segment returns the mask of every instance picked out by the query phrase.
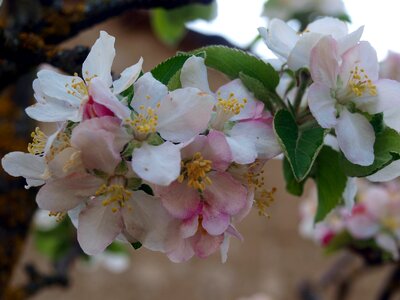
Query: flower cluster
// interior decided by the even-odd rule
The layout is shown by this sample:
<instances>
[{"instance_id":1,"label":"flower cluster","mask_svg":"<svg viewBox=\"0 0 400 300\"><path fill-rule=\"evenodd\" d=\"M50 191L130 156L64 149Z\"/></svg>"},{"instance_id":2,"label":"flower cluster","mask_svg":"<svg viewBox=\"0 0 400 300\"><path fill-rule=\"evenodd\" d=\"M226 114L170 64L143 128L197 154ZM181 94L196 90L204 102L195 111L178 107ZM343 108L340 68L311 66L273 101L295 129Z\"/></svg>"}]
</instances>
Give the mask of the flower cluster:
<instances>
[{"instance_id":1,"label":"flower cluster","mask_svg":"<svg viewBox=\"0 0 400 300\"><path fill-rule=\"evenodd\" d=\"M203 258L220 249L225 260L230 236L242 237L233 225L245 217L255 201L261 210L271 202L272 193L264 189L262 170L264 162L282 152L272 129L272 116L264 110L264 106L237 78L213 92L209 87L206 67L202 57L190 56L179 71L181 88L170 90L149 72L142 74L142 60L123 71L117 81L112 79L111 68L115 54L114 45L115 39L102 31L82 66L82 78L77 75L69 76L48 70L41 70L33 83L36 103L26 109L26 113L35 120L43 122L57 122L57 131L48 136L38 128L31 134L33 139L28 148L29 153L11 152L2 159L2 166L10 175L26 177L27 187L41 186L36 198L39 207L60 218L68 214L77 228L78 241L86 254L96 254L101 252L116 239L165 253L173 262L187 261L194 255Z\"/></svg>"},{"instance_id":2,"label":"flower cluster","mask_svg":"<svg viewBox=\"0 0 400 300\"><path fill-rule=\"evenodd\" d=\"M311 196L302 203L301 210L301 218L300 231L303 236L315 240L318 244L336 251L341 249L348 248L362 252L362 249L369 247L377 252L382 251L389 254L392 259L399 260L400 248L400 186L398 181L393 181L383 184L377 185L364 182L359 183L360 190L357 196L357 202L352 208L344 206L339 207L332 211L325 220L314 225L314 217L316 209L316 197Z\"/></svg>"}]
</instances>

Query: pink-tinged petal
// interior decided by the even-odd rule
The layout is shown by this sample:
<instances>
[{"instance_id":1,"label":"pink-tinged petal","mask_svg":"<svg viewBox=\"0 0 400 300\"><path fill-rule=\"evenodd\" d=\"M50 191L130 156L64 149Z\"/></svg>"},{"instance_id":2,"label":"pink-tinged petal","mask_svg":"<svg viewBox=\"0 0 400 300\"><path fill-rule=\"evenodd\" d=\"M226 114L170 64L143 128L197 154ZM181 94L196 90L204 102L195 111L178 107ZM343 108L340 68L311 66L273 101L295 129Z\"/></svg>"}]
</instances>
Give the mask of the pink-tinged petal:
<instances>
[{"instance_id":1,"label":"pink-tinged petal","mask_svg":"<svg viewBox=\"0 0 400 300\"><path fill-rule=\"evenodd\" d=\"M248 153L248 158L252 158L251 155L255 149L256 157L253 159L245 160L240 160L239 157L242 156L238 147L235 148L234 156L236 155L235 161L238 163L245 164L254 162L255 158L264 159L269 159L274 157L282 152L281 148L274 133L272 126L262 119L257 120L252 120L236 123L229 132L231 139L237 139L238 141L237 146L240 142L244 142L242 149L243 153ZM246 145L249 147L246 149ZM230 143L228 138L228 143Z\"/></svg>"},{"instance_id":2,"label":"pink-tinged petal","mask_svg":"<svg viewBox=\"0 0 400 300\"><path fill-rule=\"evenodd\" d=\"M87 98L86 88L83 80L79 77L75 76L69 76L57 73L51 70L42 70L37 73L38 78L38 82L34 86L36 94L66 102L73 107L79 107L83 99ZM85 87L85 89L75 88L82 85ZM43 101L37 101L42 102L47 100L47 98L42 99Z\"/></svg>"},{"instance_id":3,"label":"pink-tinged petal","mask_svg":"<svg viewBox=\"0 0 400 300\"><path fill-rule=\"evenodd\" d=\"M4 170L10 175L16 177L22 176L31 182L27 186L39 186L44 184L42 175L44 174L46 166L45 164L44 157L36 156L32 154L21 152L12 152L7 154L2 158L1 163ZM36 181L30 181L35 179Z\"/></svg>"},{"instance_id":4,"label":"pink-tinged petal","mask_svg":"<svg viewBox=\"0 0 400 300\"><path fill-rule=\"evenodd\" d=\"M161 104L157 112L158 116L158 123L157 130L163 138L172 142L185 142L206 130L211 117L212 110L214 105L212 96L201 91L195 88L182 88L170 92L168 96L161 101Z\"/></svg>"},{"instance_id":5,"label":"pink-tinged petal","mask_svg":"<svg viewBox=\"0 0 400 300\"><path fill-rule=\"evenodd\" d=\"M338 47L338 51L340 55L342 55L346 52L353 47L357 45L357 44L360 40L363 33L364 27L365 26L362 26L358 28L358 29L351 33L337 39Z\"/></svg>"},{"instance_id":6,"label":"pink-tinged petal","mask_svg":"<svg viewBox=\"0 0 400 300\"><path fill-rule=\"evenodd\" d=\"M277 55L282 58L287 59L291 51L294 47L296 43L299 39L297 32L287 24L281 20L277 19L272 19L268 25L268 29L264 28L257 28L264 41L268 47L270 49Z\"/></svg>"},{"instance_id":7,"label":"pink-tinged petal","mask_svg":"<svg viewBox=\"0 0 400 300\"><path fill-rule=\"evenodd\" d=\"M257 157L257 151L255 145L252 140L244 136L237 136L231 137L227 136L226 139L232 153L232 155L233 161L239 164L246 164L251 163L255 161Z\"/></svg>"},{"instance_id":8,"label":"pink-tinged petal","mask_svg":"<svg viewBox=\"0 0 400 300\"><path fill-rule=\"evenodd\" d=\"M135 191L130 200L125 203L125 207L121 211L126 230L130 235L142 243L143 246L154 251L166 251L166 245L165 245L170 233L170 228L175 220L165 209L162 204L160 199L156 197L148 195L142 191Z\"/></svg>"},{"instance_id":9,"label":"pink-tinged petal","mask_svg":"<svg viewBox=\"0 0 400 300\"><path fill-rule=\"evenodd\" d=\"M89 92L94 102L100 104L104 106L114 113L119 119L124 120L130 118L131 110L125 105L120 102L117 97L113 94L108 86L103 82L101 78L93 78L90 85ZM101 114L97 116L102 116Z\"/></svg>"},{"instance_id":10,"label":"pink-tinged petal","mask_svg":"<svg viewBox=\"0 0 400 300\"><path fill-rule=\"evenodd\" d=\"M288 67L293 70L297 70L303 67L309 67L310 63L311 53L313 48L323 36L322 34L310 32L302 35L291 52L288 59Z\"/></svg>"},{"instance_id":11,"label":"pink-tinged petal","mask_svg":"<svg viewBox=\"0 0 400 300\"><path fill-rule=\"evenodd\" d=\"M363 69L370 80L374 81L378 80L379 74L379 66L376 51L368 42L362 41L357 45L349 50L342 56L343 60L339 76L342 80L345 87L348 83L348 82L352 75L351 70L352 72L357 65L359 70Z\"/></svg>"},{"instance_id":12,"label":"pink-tinged petal","mask_svg":"<svg viewBox=\"0 0 400 300\"><path fill-rule=\"evenodd\" d=\"M48 182L40 189L36 197L36 201L39 207L46 210L58 212L62 212L70 210L89 198L89 197L94 195L97 190L103 182L101 179L88 174L73 174L67 177Z\"/></svg>"},{"instance_id":13,"label":"pink-tinged petal","mask_svg":"<svg viewBox=\"0 0 400 300\"><path fill-rule=\"evenodd\" d=\"M179 228L179 233L181 237L186 239L195 235L198 229L199 223L199 216L197 215L193 216L193 217L183 221L182 222Z\"/></svg>"},{"instance_id":14,"label":"pink-tinged petal","mask_svg":"<svg viewBox=\"0 0 400 300\"><path fill-rule=\"evenodd\" d=\"M141 57L137 63L127 68L123 71L122 72L119 79L115 80L113 83L113 93L116 94L120 94L131 86L133 85L133 84L138 78L142 69L143 62L143 58Z\"/></svg>"},{"instance_id":15,"label":"pink-tinged petal","mask_svg":"<svg viewBox=\"0 0 400 300\"><path fill-rule=\"evenodd\" d=\"M158 103L160 103L164 97L166 97L168 93L168 88L163 84L154 78L150 72L147 72L136 81L134 85L134 96L131 105L137 112L141 112L149 107L156 108Z\"/></svg>"},{"instance_id":16,"label":"pink-tinged petal","mask_svg":"<svg viewBox=\"0 0 400 300\"><path fill-rule=\"evenodd\" d=\"M82 163L81 156L81 152L76 149L72 147L68 147L63 150L54 157L48 164L48 170L52 178L63 178L73 173L84 173L85 169Z\"/></svg>"},{"instance_id":17,"label":"pink-tinged petal","mask_svg":"<svg viewBox=\"0 0 400 300\"><path fill-rule=\"evenodd\" d=\"M321 83L331 88L336 88L337 77L339 73L339 64L340 58L338 54L337 43L331 36L322 37L313 49L312 47L310 64L311 68L311 73L313 81L317 83Z\"/></svg>"},{"instance_id":18,"label":"pink-tinged petal","mask_svg":"<svg viewBox=\"0 0 400 300\"><path fill-rule=\"evenodd\" d=\"M316 119L320 126L324 128L330 128L334 127L337 123L336 116L337 112L335 107L336 101L331 95L329 87L323 84L313 83L310 87L308 94L308 104L312 114Z\"/></svg>"},{"instance_id":19,"label":"pink-tinged petal","mask_svg":"<svg viewBox=\"0 0 400 300\"><path fill-rule=\"evenodd\" d=\"M372 164L374 160L374 150L375 134L372 126L365 117L357 113L350 113L347 109L343 109L338 119L335 129L339 146L346 158L351 162L358 165L367 166Z\"/></svg>"},{"instance_id":20,"label":"pink-tinged petal","mask_svg":"<svg viewBox=\"0 0 400 300\"><path fill-rule=\"evenodd\" d=\"M306 32L319 33L325 35L331 35L334 39L338 39L347 35L348 31L347 25L345 22L333 17L323 17L309 24L306 29Z\"/></svg>"},{"instance_id":21,"label":"pink-tinged petal","mask_svg":"<svg viewBox=\"0 0 400 300\"><path fill-rule=\"evenodd\" d=\"M202 222L202 226L209 234L214 235L219 235L224 233L228 227L230 223L230 217L228 214L215 210L211 207L205 205L202 212L203 219Z\"/></svg>"},{"instance_id":22,"label":"pink-tinged petal","mask_svg":"<svg viewBox=\"0 0 400 300\"><path fill-rule=\"evenodd\" d=\"M191 142L186 144L182 149L181 153L182 157L183 160L190 159L192 158L194 154L198 152L202 153L208 141L208 140L207 136L203 135L197 135Z\"/></svg>"},{"instance_id":23,"label":"pink-tinged petal","mask_svg":"<svg viewBox=\"0 0 400 300\"><path fill-rule=\"evenodd\" d=\"M205 231L203 230L199 230L197 234L193 237L191 239L191 243L194 250L196 256L201 258L205 258L209 256L219 249L224 239L224 235L222 234L217 236L213 236L209 234Z\"/></svg>"},{"instance_id":24,"label":"pink-tinged petal","mask_svg":"<svg viewBox=\"0 0 400 300\"><path fill-rule=\"evenodd\" d=\"M183 220L191 218L198 213L202 206L200 196L197 190L193 189L186 185L186 182L180 183L176 181L169 186L164 188L158 188L156 192L161 199L162 203L169 213L176 218L183 219Z\"/></svg>"},{"instance_id":25,"label":"pink-tinged petal","mask_svg":"<svg viewBox=\"0 0 400 300\"><path fill-rule=\"evenodd\" d=\"M368 180L374 182L385 182L390 181L400 176L400 160L397 160L375 173L367 177Z\"/></svg>"},{"instance_id":26,"label":"pink-tinged petal","mask_svg":"<svg viewBox=\"0 0 400 300\"><path fill-rule=\"evenodd\" d=\"M236 99L245 106L240 110L240 113L230 118L231 121L235 121L240 120L256 118L259 113L260 106L259 105L259 101L256 100L251 92L245 87L240 79L236 79L224 85L217 90L217 95L218 99L224 99L224 100L232 98Z\"/></svg>"},{"instance_id":27,"label":"pink-tinged petal","mask_svg":"<svg viewBox=\"0 0 400 300\"><path fill-rule=\"evenodd\" d=\"M228 253L230 245L230 236L227 234L225 234L224 237L224 239L220 247L221 262L224 263L226 263L228 257Z\"/></svg>"},{"instance_id":28,"label":"pink-tinged petal","mask_svg":"<svg viewBox=\"0 0 400 300\"><path fill-rule=\"evenodd\" d=\"M124 227L122 217L119 211L113 212L110 206L103 206L101 199L95 199L90 201L86 208L82 210L79 216L77 235L78 241L82 249L86 254L93 255L100 253L105 250L106 247L112 243Z\"/></svg>"},{"instance_id":29,"label":"pink-tinged petal","mask_svg":"<svg viewBox=\"0 0 400 300\"><path fill-rule=\"evenodd\" d=\"M243 236L240 233L232 224L230 225L229 225L226 231L226 233L234 237L243 242L244 240Z\"/></svg>"},{"instance_id":30,"label":"pink-tinged petal","mask_svg":"<svg viewBox=\"0 0 400 300\"><path fill-rule=\"evenodd\" d=\"M202 91L211 94L210 88L209 87L207 73L207 69L204 62L204 58L195 56L193 56L186 60L181 70L180 80L181 80L182 87L192 87L197 88Z\"/></svg>"},{"instance_id":31,"label":"pink-tinged petal","mask_svg":"<svg viewBox=\"0 0 400 300\"><path fill-rule=\"evenodd\" d=\"M369 217L370 216L359 214L361 215L356 215L352 216L347 220L346 225L347 230L349 231L351 235L358 239L365 239L373 237L378 231L379 230L379 226L377 222Z\"/></svg>"},{"instance_id":32,"label":"pink-tinged petal","mask_svg":"<svg viewBox=\"0 0 400 300\"><path fill-rule=\"evenodd\" d=\"M209 204L212 209L228 214L232 216L236 214L246 205L247 199L247 192L246 188L242 185L229 174L220 172L211 172L209 176L212 182L206 189L204 192L204 198L205 202Z\"/></svg>"},{"instance_id":33,"label":"pink-tinged petal","mask_svg":"<svg viewBox=\"0 0 400 300\"><path fill-rule=\"evenodd\" d=\"M179 263L187 261L191 258L192 258L195 253L194 252L190 239L174 239L174 241L170 242L171 246L169 251L166 254L167 256L172 262Z\"/></svg>"},{"instance_id":34,"label":"pink-tinged petal","mask_svg":"<svg viewBox=\"0 0 400 300\"><path fill-rule=\"evenodd\" d=\"M120 154L125 144L131 139L120 126L120 122L117 118L111 117L103 117L101 118L95 118L84 121L74 128L71 137L71 143L73 147L81 151L82 161L86 168L91 169L97 169L112 175L115 168L121 160Z\"/></svg>"},{"instance_id":35,"label":"pink-tinged petal","mask_svg":"<svg viewBox=\"0 0 400 300\"><path fill-rule=\"evenodd\" d=\"M233 222L237 223L242 221L250 212L253 206L254 200L254 188L249 188L248 190L246 202L245 206L236 214L235 215L232 221Z\"/></svg>"},{"instance_id":36,"label":"pink-tinged petal","mask_svg":"<svg viewBox=\"0 0 400 300\"><path fill-rule=\"evenodd\" d=\"M83 64L82 71L83 77L88 84L93 78L98 77L109 87L112 85L111 67L115 56L115 50L114 48L115 38L111 36L105 31L100 31L100 37L96 41L92 47L91 50Z\"/></svg>"},{"instance_id":37,"label":"pink-tinged petal","mask_svg":"<svg viewBox=\"0 0 400 300\"><path fill-rule=\"evenodd\" d=\"M132 168L141 178L151 183L163 186L167 186L177 179L180 173L181 162L180 147L168 141L158 146L153 146L143 142L142 147L134 149L132 157Z\"/></svg>"},{"instance_id":38,"label":"pink-tinged petal","mask_svg":"<svg viewBox=\"0 0 400 300\"><path fill-rule=\"evenodd\" d=\"M206 141L204 147L201 151L201 153L205 159L212 161L212 168L215 170L223 171L227 169L233 160L232 153L228 144L225 136L221 131L211 130L207 136Z\"/></svg>"},{"instance_id":39,"label":"pink-tinged petal","mask_svg":"<svg viewBox=\"0 0 400 300\"><path fill-rule=\"evenodd\" d=\"M385 233L381 233L376 236L375 240L378 245L379 246L391 254L394 260L398 260L399 258L399 249L396 240L390 235Z\"/></svg>"}]
</instances>

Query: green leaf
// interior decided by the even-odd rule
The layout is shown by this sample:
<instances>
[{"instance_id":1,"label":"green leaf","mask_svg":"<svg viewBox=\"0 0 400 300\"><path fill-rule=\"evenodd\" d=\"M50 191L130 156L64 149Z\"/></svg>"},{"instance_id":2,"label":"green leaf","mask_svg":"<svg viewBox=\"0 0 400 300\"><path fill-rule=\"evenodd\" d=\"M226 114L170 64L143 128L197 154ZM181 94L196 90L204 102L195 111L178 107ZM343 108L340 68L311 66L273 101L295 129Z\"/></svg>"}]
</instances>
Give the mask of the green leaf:
<instances>
[{"instance_id":1,"label":"green leaf","mask_svg":"<svg viewBox=\"0 0 400 300\"><path fill-rule=\"evenodd\" d=\"M299 127L290 112L282 109L275 114L274 121L274 129L280 144L284 151L285 155L289 162L296 180L299 182L305 179L310 171L319 152L323 145L323 142L326 131L315 122L312 123L307 126Z\"/></svg>"},{"instance_id":2,"label":"green leaf","mask_svg":"<svg viewBox=\"0 0 400 300\"><path fill-rule=\"evenodd\" d=\"M296 196L300 196L303 194L304 188L305 180L298 182L294 176L289 161L285 158L284 157L283 164L283 172L286 184L286 190L291 194Z\"/></svg>"},{"instance_id":3,"label":"green leaf","mask_svg":"<svg viewBox=\"0 0 400 300\"><path fill-rule=\"evenodd\" d=\"M216 4L212 3L211 5L193 4L174 9L166 10L161 8L152 10L151 15L151 24L154 32L159 39L168 45L176 45L184 36L186 32L185 23L197 19L212 20L216 15Z\"/></svg>"},{"instance_id":4,"label":"green leaf","mask_svg":"<svg viewBox=\"0 0 400 300\"><path fill-rule=\"evenodd\" d=\"M259 80L252 77L242 72L239 72L239 77L243 83L246 87L248 89L253 92L256 98L264 103L269 111L273 111L273 106L271 102L271 93Z\"/></svg>"},{"instance_id":5,"label":"green leaf","mask_svg":"<svg viewBox=\"0 0 400 300\"><path fill-rule=\"evenodd\" d=\"M127 244L120 242L114 242L110 244L105 250L107 252L118 254L127 254L129 253L126 246Z\"/></svg>"},{"instance_id":6,"label":"green leaf","mask_svg":"<svg viewBox=\"0 0 400 300\"><path fill-rule=\"evenodd\" d=\"M142 247L142 245L138 240L137 242L131 243L132 247L136 250L137 250Z\"/></svg>"},{"instance_id":7,"label":"green leaf","mask_svg":"<svg viewBox=\"0 0 400 300\"><path fill-rule=\"evenodd\" d=\"M156 66L151 72L153 77L165 85L168 85L171 79L175 76L177 76L176 73L180 71L186 60L192 56L192 54L187 54L181 53L168 59ZM205 57L205 53L200 51L195 56Z\"/></svg>"},{"instance_id":8,"label":"green leaf","mask_svg":"<svg viewBox=\"0 0 400 300\"><path fill-rule=\"evenodd\" d=\"M400 135L394 130L390 128L386 128L381 132L376 134L376 138L374 148L375 159L372 165L368 166L362 166L354 164L350 162L345 158L342 153L340 161L343 169L346 174L351 177L365 177L371 175L376 172L383 168L395 160L400 159Z\"/></svg>"},{"instance_id":9,"label":"green leaf","mask_svg":"<svg viewBox=\"0 0 400 300\"><path fill-rule=\"evenodd\" d=\"M182 87L180 79L181 71L182 70L179 70L173 75L169 81L167 86L168 88L168 90L172 91L178 89Z\"/></svg>"},{"instance_id":10,"label":"green leaf","mask_svg":"<svg viewBox=\"0 0 400 300\"><path fill-rule=\"evenodd\" d=\"M215 69L225 74L232 79L239 78L241 72L261 82L264 87L271 92L275 94L275 89L279 82L279 75L271 65L258 58L251 54L244 51L224 46L208 46L189 52L192 54L196 54L203 52L206 54L205 63L207 66Z\"/></svg>"},{"instance_id":11,"label":"green leaf","mask_svg":"<svg viewBox=\"0 0 400 300\"><path fill-rule=\"evenodd\" d=\"M328 146L324 146L321 150L316 160L316 167L315 178L318 194L318 206L315 218L315 222L322 221L330 211L343 202L342 196L346 186L347 176L341 168L339 160L340 154Z\"/></svg>"}]
</instances>

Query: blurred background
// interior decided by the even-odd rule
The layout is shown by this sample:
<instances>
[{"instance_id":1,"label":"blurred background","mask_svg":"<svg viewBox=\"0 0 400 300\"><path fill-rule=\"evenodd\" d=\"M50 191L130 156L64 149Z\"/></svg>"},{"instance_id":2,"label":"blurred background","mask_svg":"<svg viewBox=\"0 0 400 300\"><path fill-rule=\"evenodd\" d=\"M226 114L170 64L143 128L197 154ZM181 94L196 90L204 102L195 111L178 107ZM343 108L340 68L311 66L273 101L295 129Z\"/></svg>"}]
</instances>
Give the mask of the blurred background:
<instances>
[{"instance_id":1,"label":"blurred background","mask_svg":"<svg viewBox=\"0 0 400 300\"><path fill-rule=\"evenodd\" d=\"M105 255L89 259L67 250L75 243L68 224L60 229L60 224L49 221L45 213L35 212L33 223L29 222L35 210L34 194L23 191L21 182L13 180L2 173L0 204L1 232L0 268L12 291L3 299L21 299L25 297L17 292L20 287L30 291L34 300L63 299L193 299L239 299L243 300L338 299L333 283L339 280L337 274L361 263L357 258L342 253L328 257L319 246L299 235L299 204L302 200L289 195L285 190L280 160L272 160L266 164L266 183L268 188L276 187L275 201L268 211L270 218L260 217L255 210L237 227L244 237L244 242L233 240L227 261L224 265L217 254L205 260L196 259L180 264L171 263L164 255L142 249L138 250L115 247ZM322 15L332 15L351 20L350 31L365 24L364 36L377 50L379 59L383 59L389 50L400 51L400 40L396 35L400 20L397 16L400 6L396 1L380 0L378 10L376 1L347 0L333 8L337 1L276 1L268 7L265 0L219 0L208 7L195 6L186 11L144 10L123 10L115 16L78 31L78 35L48 33L43 40L34 40L35 36L18 36L29 45L21 52L15 52L8 33L2 30L2 40L6 44L0 51L0 75L2 91L0 97L0 148L2 154L14 150L24 150L34 125L27 121L21 109L33 101L31 83L36 73L35 66L45 62L58 66L68 72L87 55L86 48L76 47L80 45L90 47L97 38L101 29L116 37L116 59L113 66L116 74L143 56L145 72L180 50L188 50L211 44L224 44L247 49L266 59L274 56L257 37L257 27L268 25L268 17L279 16L289 20L296 17L291 23L295 28ZM51 13L39 10L42 4L65 9L67 16L78 16L80 8L87 2L95 6L97 1L35 1L9 0L2 3L0 26L17 28L19 32L30 29L43 33L47 25L38 28L27 24L39 24L43 16L52 17ZM374 269L360 277L352 286L348 299L374 299L389 266ZM46 59L40 59L31 65L30 53L48 45L57 45L60 56L48 54L55 49L47 49ZM227 81L222 75L212 71L212 82L215 88ZM74 49L73 57L79 59L69 61L70 57L63 49ZM311 289L322 293L323 298L312 298ZM62 278L47 276L55 271L64 274ZM61 31L67 26L60 21L55 30ZM308 182L305 194L309 193L312 184ZM12 268L12 273L5 273L6 268ZM12 57L8 63L3 57Z\"/></svg>"}]
</instances>

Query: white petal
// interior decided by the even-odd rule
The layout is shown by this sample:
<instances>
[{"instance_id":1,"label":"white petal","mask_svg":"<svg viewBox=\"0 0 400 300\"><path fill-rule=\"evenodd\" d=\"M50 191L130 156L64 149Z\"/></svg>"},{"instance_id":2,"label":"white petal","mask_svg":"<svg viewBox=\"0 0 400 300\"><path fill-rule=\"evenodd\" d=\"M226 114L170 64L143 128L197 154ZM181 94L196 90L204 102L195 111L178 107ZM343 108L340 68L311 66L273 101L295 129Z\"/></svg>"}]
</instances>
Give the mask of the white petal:
<instances>
[{"instance_id":1,"label":"white petal","mask_svg":"<svg viewBox=\"0 0 400 300\"><path fill-rule=\"evenodd\" d=\"M334 39L338 39L347 35L348 31L347 25L345 22L333 17L325 17L317 20L313 22L308 25L306 31L309 31L313 33L319 33L325 35L331 35Z\"/></svg>"},{"instance_id":2,"label":"white petal","mask_svg":"<svg viewBox=\"0 0 400 300\"><path fill-rule=\"evenodd\" d=\"M204 62L204 58L195 56L193 56L186 60L181 70L180 80L181 80L182 87L193 87L197 88L202 91L207 93L211 93L208 82L207 69Z\"/></svg>"},{"instance_id":3,"label":"white petal","mask_svg":"<svg viewBox=\"0 0 400 300\"><path fill-rule=\"evenodd\" d=\"M384 233L379 233L375 239L376 243L386 251L392 254L393 258L393 259L398 260L399 258L399 251L398 246L396 242L393 237L388 234Z\"/></svg>"},{"instance_id":4,"label":"white petal","mask_svg":"<svg viewBox=\"0 0 400 300\"><path fill-rule=\"evenodd\" d=\"M294 47L299 38L297 32L284 22L278 19L274 19L269 22L268 29L264 28L258 28L260 34L263 38L268 48L272 50L275 54L282 58L287 59L291 51Z\"/></svg>"},{"instance_id":5,"label":"white petal","mask_svg":"<svg viewBox=\"0 0 400 300\"><path fill-rule=\"evenodd\" d=\"M117 236L122 230L123 226L122 217L119 211L113 212L111 206L103 206L101 199L95 199L90 202L86 208L82 210L79 216L77 236L79 244L84 252L90 255L98 254L103 251L108 245L112 243Z\"/></svg>"},{"instance_id":6,"label":"white petal","mask_svg":"<svg viewBox=\"0 0 400 300\"><path fill-rule=\"evenodd\" d=\"M351 33L337 39L338 45L338 51L341 56L343 54L351 48L357 45L357 44L361 38L362 34L363 34L364 26L362 26L358 28L358 29Z\"/></svg>"},{"instance_id":7,"label":"white petal","mask_svg":"<svg viewBox=\"0 0 400 300\"><path fill-rule=\"evenodd\" d=\"M346 158L351 162L358 165L367 166L372 164L374 160L374 150L375 134L372 126L365 117L357 113L352 114L347 109L343 109L339 116L337 124L335 128L339 146Z\"/></svg>"},{"instance_id":8,"label":"white petal","mask_svg":"<svg viewBox=\"0 0 400 300\"><path fill-rule=\"evenodd\" d=\"M33 105L26 108L25 111L28 116L33 119L42 122L62 122L68 120L75 122L79 122L80 120L79 109L71 106L67 103L59 100L47 99L47 102L43 104L41 103L37 103Z\"/></svg>"},{"instance_id":9,"label":"white petal","mask_svg":"<svg viewBox=\"0 0 400 300\"><path fill-rule=\"evenodd\" d=\"M123 71L122 72L119 79L115 80L113 83L113 90L114 94L119 94L121 93L130 87L138 78L142 69L143 62L143 58L141 57L137 63L127 68Z\"/></svg>"},{"instance_id":10,"label":"white petal","mask_svg":"<svg viewBox=\"0 0 400 300\"><path fill-rule=\"evenodd\" d=\"M308 103L312 114L316 119L321 127L326 128L331 128L335 126L337 122L336 117L336 107L335 109L336 100L332 98L330 92L330 88L323 84L313 83L310 88L308 92Z\"/></svg>"},{"instance_id":11,"label":"white petal","mask_svg":"<svg viewBox=\"0 0 400 300\"><path fill-rule=\"evenodd\" d=\"M154 78L152 74L150 72L146 73L137 80L134 85L134 96L131 105L137 112L141 112L143 106L145 110L148 107L155 108L168 93L168 88L163 84Z\"/></svg>"},{"instance_id":12,"label":"white petal","mask_svg":"<svg viewBox=\"0 0 400 300\"><path fill-rule=\"evenodd\" d=\"M134 150L132 158L132 168L141 178L152 183L164 186L168 186L172 182L177 179L180 173L180 164L181 160L180 149L179 147L169 142L166 142L158 146L153 146L146 143L143 143L141 147Z\"/></svg>"},{"instance_id":13,"label":"white petal","mask_svg":"<svg viewBox=\"0 0 400 300\"><path fill-rule=\"evenodd\" d=\"M345 189L342 195L342 196L344 200L345 207L350 210L352 209L355 203L355 199L358 189L357 184L357 180L358 179L349 177L347 180Z\"/></svg>"},{"instance_id":14,"label":"white petal","mask_svg":"<svg viewBox=\"0 0 400 300\"><path fill-rule=\"evenodd\" d=\"M201 91L195 88L183 88L170 92L168 96L162 100L159 110L157 111L158 117L158 125L157 130L164 139L174 142L185 142L204 131L207 127L209 122L214 104L212 96Z\"/></svg>"},{"instance_id":15,"label":"white petal","mask_svg":"<svg viewBox=\"0 0 400 300\"><path fill-rule=\"evenodd\" d=\"M111 36L105 31L101 31L100 36L96 41L92 47L91 50L83 64L82 69L82 73L83 77L88 84L92 78L97 77L101 78L108 86L112 85L111 67L115 56L115 50L114 48L115 38Z\"/></svg>"},{"instance_id":16,"label":"white petal","mask_svg":"<svg viewBox=\"0 0 400 300\"><path fill-rule=\"evenodd\" d=\"M79 108L80 105L83 99L87 97L86 85L80 77L63 75L53 71L49 70L40 70L37 75L40 85L35 84L35 93L42 96L41 101L38 98L38 102L48 101L44 97L48 97L62 101L66 102L70 105L75 108Z\"/></svg>"},{"instance_id":17,"label":"white petal","mask_svg":"<svg viewBox=\"0 0 400 300\"><path fill-rule=\"evenodd\" d=\"M149 195L141 191L135 191L131 199L127 202L125 208L121 211L127 232L141 242L144 247L154 251L165 251L165 244L170 233L170 228L174 220L167 212L162 205L160 199Z\"/></svg>"},{"instance_id":18,"label":"white petal","mask_svg":"<svg viewBox=\"0 0 400 300\"><path fill-rule=\"evenodd\" d=\"M238 137L226 137L226 139L230 147L232 153L233 159L233 161L239 164L246 164L254 162L257 157L257 153L255 145L253 142L245 137L241 136L236 136Z\"/></svg>"},{"instance_id":19,"label":"white petal","mask_svg":"<svg viewBox=\"0 0 400 300\"><path fill-rule=\"evenodd\" d=\"M367 177L367 179L373 182L385 182L390 181L400 176L400 160L396 160L377 172Z\"/></svg>"},{"instance_id":20,"label":"white petal","mask_svg":"<svg viewBox=\"0 0 400 300\"><path fill-rule=\"evenodd\" d=\"M310 63L311 51L313 48L323 36L322 34L316 33L311 32L303 34L292 50L288 58L288 67L293 70L297 70L303 67L309 67Z\"/></svg>"},{"instance_id":21,"label":"white petal","mask_svg":"<svg viewBox=\"0 0 400 300\"><path fill-rule=\"evenodd\" d=\"M34 154L19 152L12 152L7 154L2 158L1 163L3 168L6 172L12 176L16 177L21 176L26 178L30 180L27 186L38 186L44 183L42 176L45 170L45 163L43 157L32 155Z\"/></svg>"}]
</instances>

